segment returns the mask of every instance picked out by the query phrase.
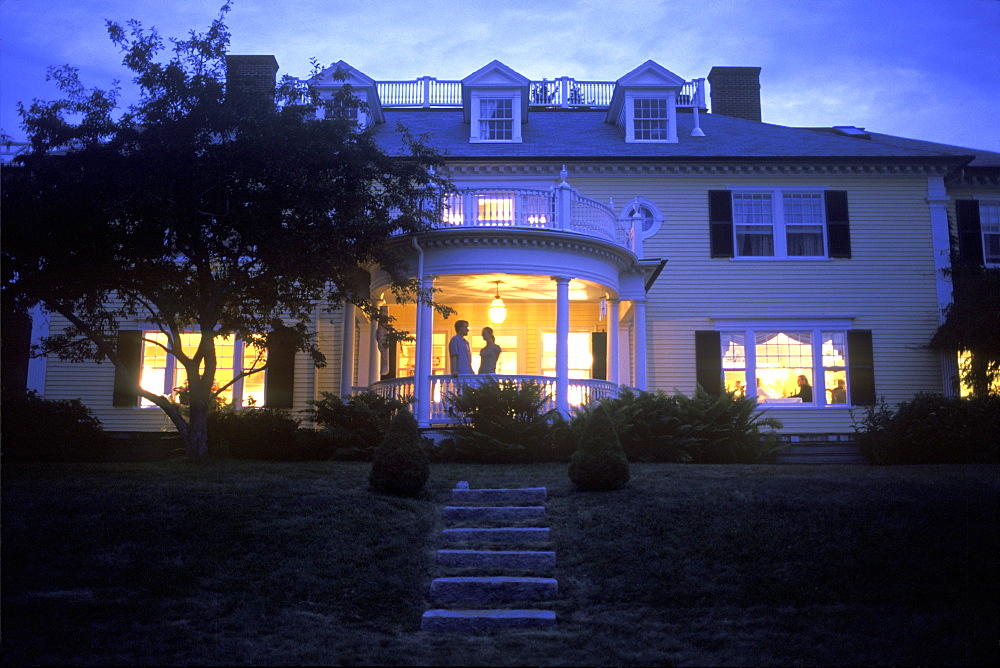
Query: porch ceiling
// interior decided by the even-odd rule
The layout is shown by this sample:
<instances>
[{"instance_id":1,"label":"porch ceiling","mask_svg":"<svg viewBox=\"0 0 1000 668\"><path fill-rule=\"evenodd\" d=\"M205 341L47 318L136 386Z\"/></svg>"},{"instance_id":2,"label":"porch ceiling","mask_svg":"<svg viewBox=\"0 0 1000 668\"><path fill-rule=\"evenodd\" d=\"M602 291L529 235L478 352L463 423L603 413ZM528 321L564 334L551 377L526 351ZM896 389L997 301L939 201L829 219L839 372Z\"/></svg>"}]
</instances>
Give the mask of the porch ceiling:
<instances>
[{"instance_id":1,"label":"porch ceiling","mask_svg":"<svg viewBox=\"0 0 1000 668\"><path fill-rule=\"evenodd\" d=\"M485 273L483 274L467 274L439 275L435 282L435 287L442 289L442 299L460 302L484 300L492 298L497 289L498 280L500 295L505 302L540 301L553 301L556 295L556 284L549 275L523 275L499 273ZM608 292L607 288L592 282L575 279L570 282L570 300L575 301L597 301L603 298Z\"/></svg>"}]
</instances>

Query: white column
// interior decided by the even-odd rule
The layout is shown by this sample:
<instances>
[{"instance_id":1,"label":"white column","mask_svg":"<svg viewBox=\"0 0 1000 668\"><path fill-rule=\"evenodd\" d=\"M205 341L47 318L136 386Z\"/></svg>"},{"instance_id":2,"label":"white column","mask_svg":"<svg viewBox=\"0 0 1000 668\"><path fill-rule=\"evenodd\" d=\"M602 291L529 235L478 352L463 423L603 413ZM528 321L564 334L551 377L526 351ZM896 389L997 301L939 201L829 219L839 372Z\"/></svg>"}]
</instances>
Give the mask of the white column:
<instances>
[{"instance_id":1,"label":"white column","mask_svg":"<svg viewBox=\"0 0 1000 668\"><path fill-rule=\"evenodd\" d=\"M570 317L569 286L570 278L553 276L552 278L556 283L556 407L566 417L569 413L568 390L569 379L568 374L568 342Z\"/></svg>"},{"instance_id":2,"label":"white column","mask_svg":"<svg viewBox=\"0 0 1000 668\"><path fill-rule=\"evenodd\" d=\"M634 314L633 327L633 349L635 370L634 375L634 386L640 390L645 390L647 385L646 369L647 359L646 325L645 316L645 299L633 301Z\"/></svg>"},{"instance_id":3,"label":"white column","mask_svg":"<svg viewBox=\"0 0 1000 668\"><path fill-rule=\"evenodd\" d=\"M619 337L620 333L619 324L619 300L615 299L609 299L607 317L608 321L607 356L607 379L615 384L619 383L618 371L619 369Z\"/></svg>"},{"instance_id":4,"label":"white column","mask_svg":"<svg viewBox=\"0 0 1000 668\"><path fill-rule=\"evenodd\" d=\"M430 391L430 376L432 368L433 326L433 309L431 305L423 301L417 301L416 341L415 345L416 355L414 373L414 394L416 401L414 408L416 418L421 426L428 426L430 421L431 396ZM430 295L433 279L424 277L422 287Z\"/></svg>"},{"instance_id":5,"label":"white column","mask_svg":"<svg viewBox=\"0 0 1000 668\"><path fill-rule=\"evenodd\" d=\"M368 348L369 352L368 361L368 379L367 386L369 387L380 379L380 357L378 343L378 320L371 317L369 325L369 341Z\"/></svg>"},{"instance_id":6,"label":"white column","mask_svg":"<svg viewBox=\"0 0 1000 668\"><path fill-rule=\"evenodd\" d=\"M343 308L342 350L341 359L340 390L340 396L351 395L353 388L353 376L355 352L357 343L355 329L355 317L356 308L354 304L348 303Z\"/></svg>"}]
</instances>

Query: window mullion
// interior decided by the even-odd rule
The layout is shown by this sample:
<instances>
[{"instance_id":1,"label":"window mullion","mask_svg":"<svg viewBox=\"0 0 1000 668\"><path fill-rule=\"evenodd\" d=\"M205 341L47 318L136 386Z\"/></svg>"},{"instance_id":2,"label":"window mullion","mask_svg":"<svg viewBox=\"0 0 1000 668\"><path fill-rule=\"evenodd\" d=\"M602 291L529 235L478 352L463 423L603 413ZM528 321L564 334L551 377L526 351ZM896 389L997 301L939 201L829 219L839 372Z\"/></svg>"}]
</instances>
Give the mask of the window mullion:
<instances>
[{"instance_id":1,"label":"window mullion","mask_svg":"<svg viewBox=\"0 0 1000 668\"><path fill-rule=\"evenodd\" d=\"M782 190L774 190L772 193L772 231L774 242L774 258L788 258L787 235L787 231L785 222L784 209L785 204Z\"/></svg>"},{"instance_id":2,"label":"window mullion","mask_svg":"<svg viewBox=\"0 0 1000 668\"><path fill-rule=\"evenodd\" d=\"M758 398L757 385L756 357L756 335L754 330L746 330L744 333L744 351L747 395L756 399Z\"/></svg>"},{"instance_id":3,"label":"window mullion","mask_svg":"<svg viewBox=\"0 0 1000 668\"><path fill-rule=\"evenodd\" d=\"M811 332L813 375L813 399L814 403L820 406L826 405L826 392L827 382L825 376L825 369L823 361L823 351L822 346L823 342L822 331L814 328Z\"/></svg>"}]
</instances>

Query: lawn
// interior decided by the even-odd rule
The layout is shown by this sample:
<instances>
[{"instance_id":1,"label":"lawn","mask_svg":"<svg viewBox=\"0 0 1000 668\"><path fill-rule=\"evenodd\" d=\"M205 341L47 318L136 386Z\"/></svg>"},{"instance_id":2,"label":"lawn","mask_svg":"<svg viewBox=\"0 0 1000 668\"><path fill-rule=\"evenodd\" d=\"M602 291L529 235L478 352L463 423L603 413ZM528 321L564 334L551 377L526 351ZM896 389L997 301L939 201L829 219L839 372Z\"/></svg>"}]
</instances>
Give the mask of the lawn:
<instances>
[{"instance_id":1,"label":"lawn","mask_svg":"<svg viewBox=\"0 0 1000 668\"><path fill-rule=\"evenodd\" d=\"M572 491L563 465L498 466L434 464L426 499L408 500L377 496L367 490L368 464L332 462L282 464L229 461L203 465L172 461L128 464L4 464L2 482L2 647L4 664L245 665L249 664L418 665L838 665L989 664L998 660L1000 581L1000 466L782 466L632 465L632 482L619 492L585 494ZM477 486L547 486L549 525L553 530L561 597L551 604L560 620L554 629L461 636L420 633L419 622L434 567L440 508L459 479Z\"/></svg>"}]
</instances>

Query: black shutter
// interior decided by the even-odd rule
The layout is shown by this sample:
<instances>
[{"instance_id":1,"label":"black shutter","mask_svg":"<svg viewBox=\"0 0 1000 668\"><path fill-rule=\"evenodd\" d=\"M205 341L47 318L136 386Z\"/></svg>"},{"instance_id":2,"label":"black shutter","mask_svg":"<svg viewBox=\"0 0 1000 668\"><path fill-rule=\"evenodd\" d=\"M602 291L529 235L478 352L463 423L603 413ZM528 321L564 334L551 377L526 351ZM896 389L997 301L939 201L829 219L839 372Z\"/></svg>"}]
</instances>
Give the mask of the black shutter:
<instances>
[{"instance_id":1,"label":"black shutter","mask_svg":"<svg viewBox=\"0 0 1000 668\"><path fill-rule=\"evenodd\" d=\"M722 380L721 337L720 333L716 331L695 331L696 363L696 375L697 383L708 393L714 395L720 395L723 389Z\"/></svg>"},{"instance_id":2,"label":"black shutter","mask_svg":"<svg viewBox=\"0 0 1000 668\"><path fill-rule=\"evenodd\" d=\"M982 264L984 260L979 202L975 200L956 200L956 209L958 240L958 259L961 264L978 266Z\"/></svg>"},{"instance_id":3,"label":"black shutter","mask_svg":"<svg viewBox=\"0 0 1000 668\"><path fill-rule=\"evenodd\" d=\"M825 203L829 257L848 259L852 258L847 195L846 191L826 191L825 196Z\"/></svg>"},{"instance_id":4,"label":"black shutter","mask_svg":"<svg viewBox=\"0 0 1000 668\"><path fill-rule=\"evenodd\" d=\"M142 331L136 330L119 330L117 337L117 355L124 367L115 365L115 374L113 398L113 407L138 407L139 396L138 392L139 372L141 364L142 346Z\"/></svg>"},{"instance_id":5,"label":"black shutter","mask_svg":"<svg viewBox=\"0 0 1000 668\"><path fill-rule=\"evenodd\" d=\"M850 395L850 400L853 405L874 405L876 400L872 338L872 332L868 330L848 330L847 335L848 361L848 384Z\"/></svg>"},{"instance_id":6,"label":"black shutter","mask_svg":"<svg viewBox=\"0 0 1000 668\"><path fill-rule=\"evenodd\" d=\"M267 343L267 367L265 373L265 406L269 408L291 408L293 398L294 366L296 347L294 335L279 329L269 333Z\"/></svg>"},{"instance_id":7,"label":"black shutter","mask_svg":"<svg viewBox=\"0 0 1000 668\"><path fill-rule=\"evenodd\" d=\"M607 343L608 337L607 332L593 332L591 338L593 364L592 369L592 378L596 379L607 380Z\"/></svg>"},{"instance_id":8,"label":"black shutter","mask_svg":"<svg viewBox=\"0 0 1000 668\"><path fill-rule=\"evenodd\" d=\"M709 191L709 213L711 258L730 258L734 256L733 218L731 193L727 191Z\"/></svg>"}]
</instances>

